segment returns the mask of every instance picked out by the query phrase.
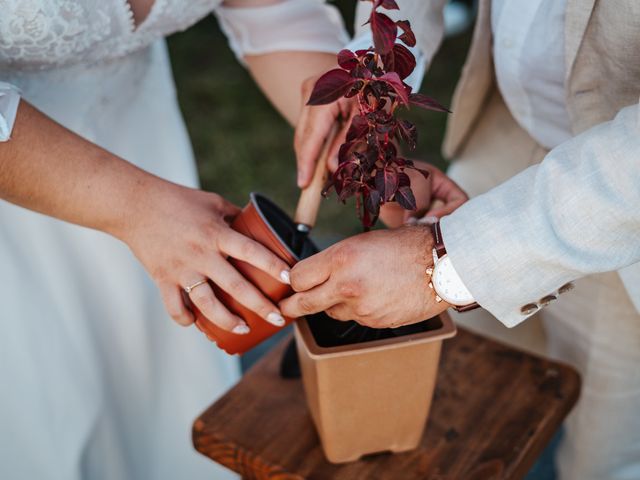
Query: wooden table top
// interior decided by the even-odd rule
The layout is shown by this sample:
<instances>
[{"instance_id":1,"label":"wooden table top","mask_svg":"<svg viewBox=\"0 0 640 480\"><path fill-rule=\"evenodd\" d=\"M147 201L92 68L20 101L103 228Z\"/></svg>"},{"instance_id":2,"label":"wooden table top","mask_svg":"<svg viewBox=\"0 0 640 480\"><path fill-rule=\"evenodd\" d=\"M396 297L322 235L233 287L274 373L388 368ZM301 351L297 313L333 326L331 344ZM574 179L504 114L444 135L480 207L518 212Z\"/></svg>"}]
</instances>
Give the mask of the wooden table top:
<instances>
[{"instance_id":1,"label":"wooden table top","mask_svg":"<svg viewBox=\"0 0 640 480\"><path fill-rule=\"evenodd\" d=\"M577 400L580 387L579 375L570 367L524 353L459 328L458 335L444 343L440 369L433 404L422 443L416 451L399 454L383 454L366 457L355 463L336 465L326 462L306 405L301 381L281 379L279 375L280 358L288 340L283 341L251 369L240 382L200 416L194 423L193 440L197 451L239 473L246 479L293 480L373 480L377 479L410 480L416 479L459 480L519 479L524 477Z\"/></svg>"}]
</instances>

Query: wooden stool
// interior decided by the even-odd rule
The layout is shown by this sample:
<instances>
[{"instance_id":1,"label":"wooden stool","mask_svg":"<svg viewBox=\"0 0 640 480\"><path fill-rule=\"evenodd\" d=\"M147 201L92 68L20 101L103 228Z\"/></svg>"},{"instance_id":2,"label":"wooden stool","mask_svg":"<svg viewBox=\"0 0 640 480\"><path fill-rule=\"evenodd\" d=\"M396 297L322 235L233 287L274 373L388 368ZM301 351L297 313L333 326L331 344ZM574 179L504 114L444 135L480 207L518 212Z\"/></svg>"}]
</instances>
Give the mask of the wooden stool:
<instances>
[{"instance_id":1,"label":"wooden stool","mask_svg":"<svg viewBox=\"0 0 640 480\"><path fill-rule=\"evenodd\" d=\"M381 454L366 457L357 462L341 465L330 464L325 459L306 405L301 381L281 379L279 375L279 362L288 339L278 345L248 372L241 381L195 421L193 431L194 446L202 454L242 475L243 479L272 480L367 480L371 479L408 480L418 479L461 480L518 479L525 476L573 406L579 396L580 382L578 374L570 367L525 353L484 338L460 328L458 335L444 344L438 381L427 427L420 447L414 451L395 455Z\"/></svg>"}]
</instances>

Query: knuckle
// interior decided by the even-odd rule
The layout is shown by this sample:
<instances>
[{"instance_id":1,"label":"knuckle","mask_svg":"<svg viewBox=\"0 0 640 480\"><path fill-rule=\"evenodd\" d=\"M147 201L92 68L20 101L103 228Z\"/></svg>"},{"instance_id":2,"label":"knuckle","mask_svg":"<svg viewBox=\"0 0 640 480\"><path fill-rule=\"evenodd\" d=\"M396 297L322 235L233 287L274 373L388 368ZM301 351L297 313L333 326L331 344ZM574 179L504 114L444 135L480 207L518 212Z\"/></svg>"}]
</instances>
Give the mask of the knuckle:
<instances>
[{"instance_id":1,"label":"knuckle","mask_svg":"<svg viewBox=\"0 0 640 480\"><path fill-rule=\"evenodd\" d=\"M345 266L352 262L354 257L357 255L357 250L351 244L346 244L339 247L336 251L334 255L333 264L340 266Z\"/></svg>"},{"instance_id":2,"label":"knuckle","mask_svg":"<svg viewBox=\"0 0 640 480\"><path fill-rule=\"evenodd\" d=\"M362 290L361 283L356 280L348 280L341 282L338 286L338 293L344 298L356 298L362 295Z\"/></svg>"},{"instance_id":3,"label":"knuckle","mask_svg":"<svg viewBox=\"0 0 640 480\"><path fill-rule=\"evenodd\" d=\"M240 246L240 251L244 258L252 258L258 256L259 250L254 242L248 239L245 239Z\"/></svg>"},{"instance_id":4,"label":"knuckle","mask_svg":"<svg viewBox=\"0 0 640 480\"><path fill-rule=\"evenodd\" d=\"M229 290L229 294L240 296L245 294L248 292L248 288L247 284L243 279L239 278L234 278L229 282L228 286Z\"/></svg>"},{"instance_id":5,"label":"knuckle","mask_svg":"<svg viewBox=\"0 0 640 480\"><path fill-rule=\"evenodd\" d=\"M370 307L366 305L358 305L355 309L355 316L359 319L364 320L362 321L370 320L372 315L372 311Z\"/></svg>"},{"instance_id":6,"label":"knuckle","mask_svg":"<svg viewBox=\"0 0 640 480\"><path fill-rule=\"evenodd\" d=\"M314 303L307 297L303 296L298 299L298 307L300 311L304 313L308 313L313 311L315 306Z\"/></svg>"}]
</instances>

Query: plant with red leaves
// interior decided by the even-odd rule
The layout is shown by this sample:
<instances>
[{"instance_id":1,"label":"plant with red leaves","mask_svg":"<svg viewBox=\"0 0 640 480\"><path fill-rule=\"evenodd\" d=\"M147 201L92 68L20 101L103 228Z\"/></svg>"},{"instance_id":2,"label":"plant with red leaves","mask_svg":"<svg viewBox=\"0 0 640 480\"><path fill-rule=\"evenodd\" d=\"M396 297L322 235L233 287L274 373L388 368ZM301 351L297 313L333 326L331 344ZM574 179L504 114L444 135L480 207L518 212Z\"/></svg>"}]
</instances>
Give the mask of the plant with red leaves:
<instances>
[{"instance_id":1,"label":"plant with red leaves","mask_svg":"<svg viewBox=\"0 0 640 480\"><path fill-rule=\"evenodd\" d=\"M372 227L379 217L380 206L387 202L395 201L405 209L416 210L416 203L411 187L410 179L405 170L412 169L419 171L427 178L428 172L414 166L412 161L399 155L394 140L403 141L411 151L417 146L417 131L415 125L408 121L396 117L398 107L412 105L440 112L449 112L446 108L430 97L417 93L412 93L412 88L403 81L412 73L416 66L416 59L407 47L415 47L416 39L408 20L394 21L377 9L400 10L395 0L362 0L374 2L368 23L371 27L374 45L367 49L354 52L346 49L339 52L337 57L339 68L330 71L318 78L307 105L322 105L334 102L341 97L357 97L359 113L353 116L346 138L339 151L339 165L324 190L324 195L333 187L341 201L356 195L357 211L366 230Z\"/></svg>"}]
</instances>

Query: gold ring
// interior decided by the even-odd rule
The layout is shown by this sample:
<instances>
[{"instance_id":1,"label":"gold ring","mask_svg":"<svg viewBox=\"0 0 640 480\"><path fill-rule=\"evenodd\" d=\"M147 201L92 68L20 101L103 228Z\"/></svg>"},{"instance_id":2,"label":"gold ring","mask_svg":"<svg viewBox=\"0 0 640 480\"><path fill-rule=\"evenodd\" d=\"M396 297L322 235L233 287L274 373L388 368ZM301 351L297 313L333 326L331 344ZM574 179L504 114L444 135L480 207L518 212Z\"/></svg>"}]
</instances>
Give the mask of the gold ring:
<instances>
[{"instance_id":1,"label":"gold ring","mask_svg":"<svg viewBox=\"0 0 640 480\"><path fill-rule=\"evenodd\" d=\"M204 284L207 283L208 280L207 279L203 279L189 286L185 287L184 286L184 291L188 294L190 294L193 290L199 286Z\"/></svg>"}]
</instances>

